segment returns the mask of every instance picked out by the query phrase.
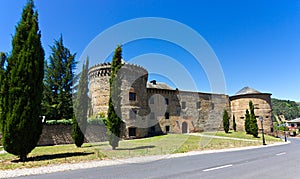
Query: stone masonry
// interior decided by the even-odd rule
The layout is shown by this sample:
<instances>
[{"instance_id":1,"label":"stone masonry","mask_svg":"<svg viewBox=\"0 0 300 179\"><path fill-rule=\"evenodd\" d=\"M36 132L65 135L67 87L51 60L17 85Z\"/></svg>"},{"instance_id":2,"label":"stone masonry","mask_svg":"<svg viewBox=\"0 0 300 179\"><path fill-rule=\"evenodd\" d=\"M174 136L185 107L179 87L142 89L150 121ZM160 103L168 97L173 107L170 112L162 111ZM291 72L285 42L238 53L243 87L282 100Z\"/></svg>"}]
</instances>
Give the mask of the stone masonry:
<instances>
[{"instance_id":1,"label":"stone masonry","mask_svg":"<svg viewBox=\"0 0 300 179\"><path fill-rule=\"evenodd\" d=\"M271 94L267 93L261 93L250 88L245 88L235 95L230 97L224 94L216 94L186 91L174 89L163 83L159 83L155 81L147 82L148 78L148 74L147 70L140 66L131 64L124 63L117 75L121 83L121 93L117 100L120 100L121 108L121 113L119 115L125 123L124 138L136 138L168 133L184 133L223 130L222 122L223 112L225 108L230 116L232 125L232 116L235 115L238 130L244 131L244 118L246 109L248 109L249 101L252 100L255 106L255 115L264 117L264 127L266 132L271 133L273 129L272 128L271 106L270 99ZM109 86L110 68L111 63L105 63L91 67L89 71L91 107L89 115L96 117L102 113L106 115L107 113L110 90ZM259 128L261 126L258 119Z\"/></svg>"}]
</instances>

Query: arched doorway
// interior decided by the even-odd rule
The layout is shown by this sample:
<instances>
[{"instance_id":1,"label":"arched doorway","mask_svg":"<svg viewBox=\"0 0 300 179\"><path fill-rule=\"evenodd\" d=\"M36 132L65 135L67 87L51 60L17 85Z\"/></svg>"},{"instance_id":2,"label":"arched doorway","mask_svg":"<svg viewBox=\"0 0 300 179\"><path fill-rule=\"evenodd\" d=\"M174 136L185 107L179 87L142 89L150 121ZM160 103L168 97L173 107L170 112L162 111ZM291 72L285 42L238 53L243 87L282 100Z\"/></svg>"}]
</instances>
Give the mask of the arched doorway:
<instances>
[{"instance_id":1,"label":"arched doorway","mask_svg":"<svg viewBox=\"0 0 300 179\"><path fill-rule=\"evenodd\" d=\"M187 133L188 129L188 124L185 122L183 122L182 125L182 133Z\"/></svg>"}]
</instances>

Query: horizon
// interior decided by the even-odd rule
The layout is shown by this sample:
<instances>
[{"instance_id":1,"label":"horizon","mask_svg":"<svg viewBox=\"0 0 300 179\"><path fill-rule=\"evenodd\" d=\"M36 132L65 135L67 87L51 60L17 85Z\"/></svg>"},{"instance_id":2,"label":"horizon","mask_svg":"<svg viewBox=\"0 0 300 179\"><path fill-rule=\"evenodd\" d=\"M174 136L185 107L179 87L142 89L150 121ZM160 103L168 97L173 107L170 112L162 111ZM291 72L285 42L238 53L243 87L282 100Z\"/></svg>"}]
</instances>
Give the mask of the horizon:
<instances>
[{"instance_id":1,"label":"horizon","mask_svg":"<svg viewBox=\"0 0 300 179\"><path fill-rule=\"evenodd\" d=\"M62 34L65 46L70 49L71 53L77 53L76 57L78 61L88 44L100 33L115 25L132 19L146 17L161 17L177 21L191 28L201 35L213 50L222 68L226 84L226 95L232 96L241 89L248 86L263 93L271 93L273 98L300 102L298 91L300 84L296 82L300 74L298 68L300 64L298 57L300 56L300 26L299 22L300 16L300 2L295 0L286 2L276 1L234 1L189 1L189 3L182 1L174 3L170 1L108 1L96 1L92 0L87 3L75 0L71 2L54 0L50 2L35 0L35 6L39 14L39 25L42 35L42 42L45 52L46 61L51 53L50 48L56 39ZM171 59L181 64L196 83L196 87L190 86L189 81L183 79L179 90L196 90L200 92L208 93L212 91L208 77L203 67L195 63L195 57L185 49L175 44L161 40L149 39L142 39L123 44L123 58L129 62L141 56L159 66L160 62L164 62ZM2 40L0 44L0 51L10 54L12 37L15 33L15 27L20 20L22 10L27 0L12 0L1 3L6 7L1 13L0 30L0 36ZM177 87L170 78L157 74L150 74L148 81L155 79L159 82L164 82L173 87ZM111 55L105 59L95 58L90 60L95 64L100 61L111 61ZM101 56L101 49L94 54L88 56ZM181 74L174 74L172 79L181 78ZM165 29L170 33L173 29ZM154 60L150 57L158 57ZM79 62L77 69L81 67ZM151 56L146 54L157 54Z\"/></svg>"}]
</instances>

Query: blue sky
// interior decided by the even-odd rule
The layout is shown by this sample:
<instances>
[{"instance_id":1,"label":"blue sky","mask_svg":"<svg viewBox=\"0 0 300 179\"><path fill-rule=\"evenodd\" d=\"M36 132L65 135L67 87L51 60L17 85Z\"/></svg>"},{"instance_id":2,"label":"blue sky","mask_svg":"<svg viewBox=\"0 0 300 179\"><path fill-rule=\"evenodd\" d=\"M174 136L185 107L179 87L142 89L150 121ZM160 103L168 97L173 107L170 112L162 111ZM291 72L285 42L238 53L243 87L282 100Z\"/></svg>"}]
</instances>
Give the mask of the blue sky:
<instances>
[{"instance_id":1,"label":"blue sky","mask_svg":"<svg viewBox=\"0 0 300 179\"><path fill-rule=\"evenodd\" d=\"M208 43L214 51L222 67L226 83L226 93L232 95L245 86L249 86L263 92L273 93L272 97L300 101L299 89L300 69L300 1L296 0L283 1L275 0L264 1L260 0L234 0L230 1L222 0L177 1L167 0L162 1L154 0L143 1L139 0L106 0L54 0L48 1L36 0L35 4L39 14L39 22L42 35L42 43L46 53L46 58L49 57L50 50L49 46L62 34L64 39L64 44L79 58L88 44L101 32L114 25L127 20L144 17L161 17L171 19L187 25L199 33ZM156 53L170 56L186 67L196 81L198 91L210 92L209 83L203 69L193 67L193 57L183 49L173 44L157 40L145 39L138 41L134 41L123 45L123 58L127 60L146 53ZM0 15L0 51L11 52L11 37L15 32L15 27L20 18L22 9L27 0L0 0L0 4L2 8ZM149 77L169 81L158 76ZM186 90L190 90L187 85Z\"/></svg>"}]
</instances>

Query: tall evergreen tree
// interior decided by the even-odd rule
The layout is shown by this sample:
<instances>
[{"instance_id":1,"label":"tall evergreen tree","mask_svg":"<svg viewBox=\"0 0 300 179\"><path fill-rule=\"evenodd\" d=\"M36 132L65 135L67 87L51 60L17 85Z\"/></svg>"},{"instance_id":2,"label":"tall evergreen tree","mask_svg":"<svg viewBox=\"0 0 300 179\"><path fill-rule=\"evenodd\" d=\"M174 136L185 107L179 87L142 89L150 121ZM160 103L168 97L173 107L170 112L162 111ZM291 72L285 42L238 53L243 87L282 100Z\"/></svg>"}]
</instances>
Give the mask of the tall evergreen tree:
<instances>
[{"instance_id":1,"label":"tall evergreen tree","mask_svg":"<svg viewBox=\"0 0 300 179\"><path fill-rule=\"evenodd\" d=\"M251 121L250 120L250 114L248 109L246 109L245 120L245 124L244 122L245 128L245 130L247 134L251 134L250 125Z\"/></svg>"},{"instance_id":2,"label":"tall evergreen tree","mask_svg":"<svg viewBox=\"0 0 300 179\"><path fill-rule=\"evenodd\" d=\"M223 126L225 133L228 133L229 131L229 126L230 126L228 113L226 109L224 109L223 116Z\"/></svg>"},{"instance_id":3,"label":"tall evergreen tree","mask_svg":"<svg viewBox=\"0 0 300 179\"><path fill-rule=\"evenodd\" d=\"M250 115L250 130L251 134L255 137L258 137L258 128L257 121L254 111L254 106L252 101L249 101Z\"/></svg>"},{"instance_id":4,"label":"tall evergreen tree","mask_svg":"<svg viewBox=\"0 0 300 179\"><path fill-rule=\"evenodd\" d=\"M120 90L121 84L121 79L120 74L118 77L118 71L122 66L122 50L121 46L117 46L114 53L113 59L111 65L110 87L110 91L109 104L107 122L108 133L109 143L112 147L113 151L116 147L118 147L119 140L121 136L121 129L123 122L117 114L121 115L121 108L120 104L121 98L120 93L121 95L121 88Z\"/></svg>"},{"instance_id":5,"label":"tall evergreen tree","mask_svg":"<svg viewBox=\"0 0 300 179\"><path fill-rule=\"evenodd\" d=\"M90 60L86 59L86 64L83 65L82 70L80 77L76 99L74 103L74 110L75 116L73 117L72 132L72 136L76 146L81 147L84 141L84 134L86 130L87 120L87 116L89 103L88 90L88 71L89 61Z\"/></svg>"},{"instance_id":6,"label":"tall evergreen tree","mask_svg":"<svg viewBox=\"0 0 300 179\"><path fill-rule=\"evenodd\" d=\"M236 126L235 115L233 115L233 129L236 133Z\"/></svg>"},{"instance_id":7,"label":"tall evergreen tree","mask_svg":"<svg viewBox=\"0 0 300 179\"><path fill-rule=\"evenodd\" d=\"M75 58L76 54L71 54L70 50L64 46L62 35L59 40L55 40L54 44L51 48L52 52L47 65L46 63L46 73L44 81L45 91L44 89L43 104L43 111L47 118L52 119L69 119L73 117L73 108L72 99L73 85L76 81L76 78L74 72L76 64Z\"/></svg>"},{"instance_id":8,"label":"tall evergreen tree","mask_svg":"<svg viewBox=\"0 0 300 179\"><path fill-rule=\"evenodd\" d=\"M5 63L7 63L7 56L4 54L6 53L0 52L0 133L2 133L2 125L4 124L2 124L4 120L1 119L3 119L1 115L2 111L2 108L5 107L5 103L3 107L2 105L3 103L2 100L2 96L1 98L2 91L4 92L2 93L6 92L2 90L2 87L2 86L5 81Z\"/></svg>"},{"instance_id":9,"label":"tall evergreen tree","mask_svg":"<svg viewBox=\"0 0 300 179\"><path fill-rule=\"evenodd\" d=\"M5 103L1 105L2 109L1 117L3 122L2 131L2 143L6 151L20 157L21 161L25 161L28 153L30 153L36 146L42 131L42 122L40 118L41 104L43 88L44 64L44 51L41 44L41 35L38 24L38 13L34 9L34 4L32 0L29 0L23 10L22 16L21 20L16 27L16 32L12 41L12 53L8 60L5 75L5 79L1 86L1 101Z\"/></svg>"}]
</instances>

